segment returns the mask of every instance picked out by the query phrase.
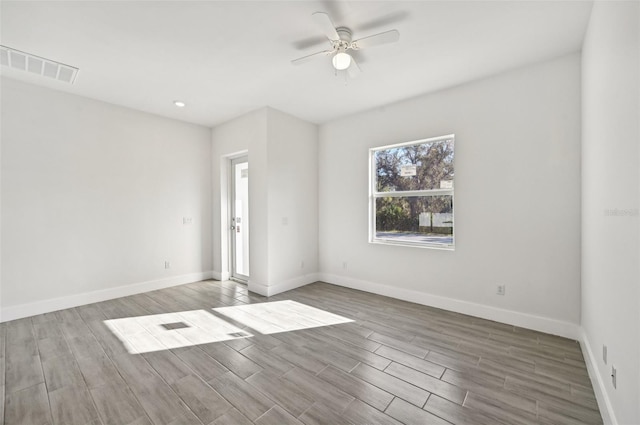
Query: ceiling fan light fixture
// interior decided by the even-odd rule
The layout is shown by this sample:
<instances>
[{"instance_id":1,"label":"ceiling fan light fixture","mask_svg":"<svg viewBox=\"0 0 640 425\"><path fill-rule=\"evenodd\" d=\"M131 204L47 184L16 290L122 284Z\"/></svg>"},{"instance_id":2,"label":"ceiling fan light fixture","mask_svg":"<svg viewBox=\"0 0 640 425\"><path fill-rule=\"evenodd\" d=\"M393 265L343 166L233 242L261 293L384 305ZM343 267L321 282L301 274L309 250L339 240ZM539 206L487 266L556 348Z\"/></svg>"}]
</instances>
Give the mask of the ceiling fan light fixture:
<instances>
[{"instance_id":1,"label":"ceiling fan light fixture","mask_svg":"<svg viewBox=\"0 0 640 425\"><path fill-rule=\"evenodd\" d=\"M338 70L344 70L348 68L351 64L352 59L350 55L344 52L337 52L332 59L332 63L335 69Z\"/></svg>"},{"instance_id":2,"label":"ceiling fan light fixture","mask_svg":"<svg viewBox=\"0 0 640 425\"><path fill-rule=\"evenodd\" d=\"M326 37L330 45L330 49L328 49L298 58L291 61L293 65L297 65L305 63L313 59L325 57L331 57L331 61L332 65L336 71L341 71L346 70L349 76L353 78L362 72L355 57L351 56L348 52L376 46L383 44L394 43L399 40L399 32L395 29L368 36L360 39L352 40L352 31L347 27L336 27L327 13L321 12L316 12L311 15Z\"/></svg>"}]
</instances>

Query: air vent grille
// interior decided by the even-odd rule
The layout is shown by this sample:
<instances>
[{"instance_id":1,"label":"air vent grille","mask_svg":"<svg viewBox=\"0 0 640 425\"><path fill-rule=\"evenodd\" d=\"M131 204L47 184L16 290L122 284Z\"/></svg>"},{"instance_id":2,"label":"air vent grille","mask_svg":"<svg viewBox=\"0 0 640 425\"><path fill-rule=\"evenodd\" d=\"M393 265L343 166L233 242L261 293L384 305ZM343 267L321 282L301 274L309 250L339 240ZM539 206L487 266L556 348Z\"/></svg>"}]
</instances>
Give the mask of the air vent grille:
<instances>
[{"instance_id":1,"label":"air vent grille","mask_svg":"<svg viewBox=\"0 0 640 425\"><path fill-rule=\"evenodd\" d=\"M74 83L79 69L75 67L24 52L5 46L0 45L0 61L1 65L39 75L72 84Z\"/></svg>"}]
</instances>

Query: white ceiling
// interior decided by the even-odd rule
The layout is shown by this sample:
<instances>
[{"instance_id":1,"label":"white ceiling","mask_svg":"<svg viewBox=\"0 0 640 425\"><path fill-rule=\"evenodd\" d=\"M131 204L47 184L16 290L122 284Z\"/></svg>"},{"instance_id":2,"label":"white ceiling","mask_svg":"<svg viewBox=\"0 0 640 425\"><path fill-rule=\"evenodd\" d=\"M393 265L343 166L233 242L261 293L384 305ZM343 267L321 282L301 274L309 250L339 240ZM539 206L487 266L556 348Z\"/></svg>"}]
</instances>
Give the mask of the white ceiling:
<instances>
[{"instance_id":1,"label":"white ceiling","mask_svg":"<svg viewBox=\"0 0 640 425\"><path fill-rule=\"evenodd\" d=\"M536 62L580 50L591 8L591 2L577 1L192 1L97 2L93 1L39 2L2 0L1 5L1 44L81 68L76 83L72 85L1 67L5 76L136 109L195 123L212 126L260 107L270 106L312 122L318 123ZM336 76L327 57L299 66L290 65L291 60L329 47L311 18L314 11L329 12L337 26L349 26L357 38L395 28L401 32L399 44L374 47L357 53L363 73L356 80ZM186 101L187 107L179 110L172 104L175 99Z\"/></svg>"}]
</instances>

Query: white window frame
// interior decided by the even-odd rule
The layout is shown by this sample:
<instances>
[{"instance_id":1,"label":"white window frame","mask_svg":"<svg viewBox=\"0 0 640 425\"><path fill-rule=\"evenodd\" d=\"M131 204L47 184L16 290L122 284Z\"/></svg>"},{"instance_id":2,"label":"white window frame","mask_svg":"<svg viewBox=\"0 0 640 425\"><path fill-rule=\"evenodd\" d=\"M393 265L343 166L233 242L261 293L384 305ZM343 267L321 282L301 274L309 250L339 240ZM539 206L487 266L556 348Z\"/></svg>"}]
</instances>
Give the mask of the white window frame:
<instances>
[{"instance_id":1,"label":"white window frame","mask_svg":"<svg viewBox=\"0 0 640 425\"><path fill-rule=\"evenodd\" d=\"M453 251L455 248L455 200L454 196L455 182L455 175L452 189L437 189L383 192L376 192L377 182L377 168L375 158L376 152L400 147L432 143L449 140L454 140L454 152L455 150L455 134L450 134L442 136L377 147L369 149L369 243L376 244L403 246L434 249L449 250ZM452 243L448 244L404 241L398 241L376 237L376 199L388 197L414 197L416 196L451 196L453 204L453 228ZM454 170L455 168L455 152L454 154Z\"/></svg>"}]
</instances>

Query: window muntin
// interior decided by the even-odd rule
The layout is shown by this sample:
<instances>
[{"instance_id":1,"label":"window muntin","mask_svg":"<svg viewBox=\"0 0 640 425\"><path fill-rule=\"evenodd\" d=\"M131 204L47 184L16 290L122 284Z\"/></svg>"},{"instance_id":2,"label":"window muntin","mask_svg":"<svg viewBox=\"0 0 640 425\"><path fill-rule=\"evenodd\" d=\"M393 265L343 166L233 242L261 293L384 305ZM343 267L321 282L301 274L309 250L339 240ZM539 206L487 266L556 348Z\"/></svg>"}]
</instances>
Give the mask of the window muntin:
<instances>
[{"instance_id":1,"label":"window muntin","mask_svg":"<svg viewBox=\"0 0 640 425\"><path fill-rule=\"evenodd\" d=\"M454 135L441 137L370 149L371 171L370 242L445 248L454 248L453 226L454 152Z\"/></svg>"}]
</instances>

